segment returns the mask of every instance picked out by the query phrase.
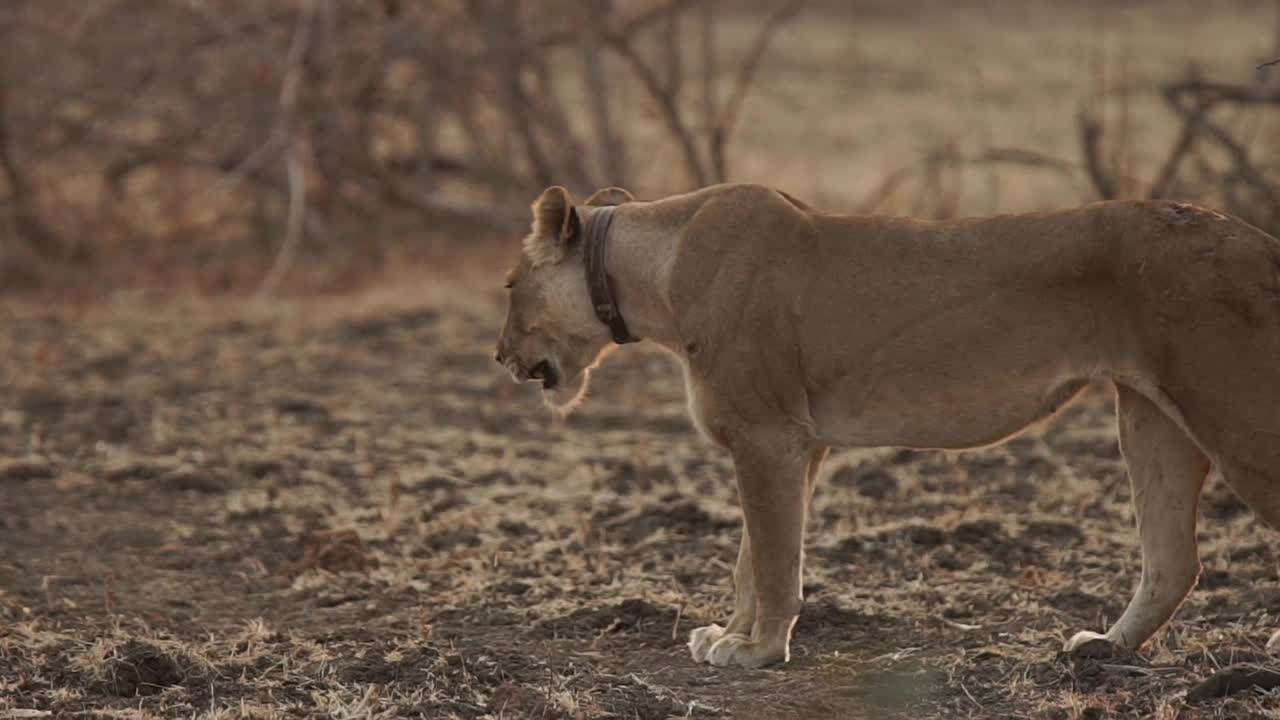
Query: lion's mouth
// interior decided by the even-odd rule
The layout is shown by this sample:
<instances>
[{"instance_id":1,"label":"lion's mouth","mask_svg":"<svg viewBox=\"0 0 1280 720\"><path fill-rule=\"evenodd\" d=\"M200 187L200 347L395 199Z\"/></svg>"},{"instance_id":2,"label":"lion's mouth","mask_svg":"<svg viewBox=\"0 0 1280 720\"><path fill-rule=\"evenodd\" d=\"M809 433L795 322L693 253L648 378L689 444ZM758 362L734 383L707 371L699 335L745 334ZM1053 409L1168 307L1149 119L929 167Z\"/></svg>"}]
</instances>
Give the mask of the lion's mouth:
<instances>
[{"instance_id":1,"label":"lion's mouth","mask_svg":"<svg viewBox=\"0 0 1280 720\"><path fill-rule=\"evenodd\" d=\"M535 379L541 379L544 390L551 390L556 388L559 383L559 378L555 369L546 359L538 363L531 368L529 374L530 378Z\"/></svg>"}]
</instances>

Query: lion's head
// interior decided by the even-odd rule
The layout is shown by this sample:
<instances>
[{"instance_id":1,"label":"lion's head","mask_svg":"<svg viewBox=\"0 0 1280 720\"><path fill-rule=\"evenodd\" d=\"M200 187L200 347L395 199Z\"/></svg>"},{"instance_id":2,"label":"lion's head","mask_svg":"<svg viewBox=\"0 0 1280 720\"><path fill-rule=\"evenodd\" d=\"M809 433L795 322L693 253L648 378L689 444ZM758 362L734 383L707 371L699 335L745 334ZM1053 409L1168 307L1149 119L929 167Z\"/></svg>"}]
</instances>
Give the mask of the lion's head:
<instances>
[{"instance_id":1,"label":"lion's head","mask_svg":"<svg viewBox=\"0 0 1280 720\"><path fill-rule=\"evenodd\" d=\"M505 366L517 382L541 380L544 400L557 413L568 414L586 394L590 372L612 346L609 328L597 318L592 306L583 263L583 223L568 191L557 186L546 189L532 206L533 218L531 231L523 241L520 259L508 275L509 303L507 318L497 346L496 360ZM608 188L591 195L585 206L614 205L631 200L630 194L618 188Z\"/></svg>"}]
</instances>

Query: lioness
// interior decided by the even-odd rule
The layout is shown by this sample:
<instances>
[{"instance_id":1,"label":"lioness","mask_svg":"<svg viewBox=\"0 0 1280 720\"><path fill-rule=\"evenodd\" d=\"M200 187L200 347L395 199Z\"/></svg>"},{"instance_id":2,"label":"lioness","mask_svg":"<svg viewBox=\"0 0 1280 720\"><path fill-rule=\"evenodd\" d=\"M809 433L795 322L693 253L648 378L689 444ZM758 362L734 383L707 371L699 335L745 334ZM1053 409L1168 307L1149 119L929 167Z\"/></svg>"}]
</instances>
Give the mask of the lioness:
<instances>
[{"instance_id":1,"label":"lioness","mask_svg":"<svg viewBox=\"0 0 1280 720\"><path fill-rule=\"evenodd\" d=\"M533 205L533 223L518 264L509 274L510 306L496 355L518 381L540 380L547 404L564 414L583 398L591 369L617 344L645 338L669 350L684 366L690 412L699 432L732 453L745 525L733 578L737 600L727 623L695 629L687 643L696 661L755 668L789 658L789 637L802 605L801 577L806 509L828 446L897 446L920 449L964 449L998 444L1066 406L1092 378L1115 384L1121 449L1131 478L1143 569L1133 599L1105 635L1083 630L1067 641L1067 650L1096 638L1136 649L1169 619L1196 582L1200 570L1195 533L1199 492L1212 462L1243 500L1269 525L1280 524L1280 241L1238 219L1188 203L1104 201L1069 210L949 221L831 215L813 209L783 192L756 185L726 184L643 203L616 187L600 191L577 207L563 187L548 188Z\"/></svg>"}]
</instances>

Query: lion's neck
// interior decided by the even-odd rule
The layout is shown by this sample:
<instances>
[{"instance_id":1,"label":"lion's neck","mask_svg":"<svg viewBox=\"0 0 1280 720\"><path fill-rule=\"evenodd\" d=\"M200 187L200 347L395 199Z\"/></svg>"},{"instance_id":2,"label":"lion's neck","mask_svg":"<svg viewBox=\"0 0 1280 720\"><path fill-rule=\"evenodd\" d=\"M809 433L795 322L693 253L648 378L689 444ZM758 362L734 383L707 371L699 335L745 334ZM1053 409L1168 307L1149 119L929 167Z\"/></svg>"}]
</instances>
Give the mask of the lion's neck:
<instances>
[{"instance_id":1,"label":"lion's neck","mask_svg":"<svg viewBox=\"0 0 1280 720\"><path fill-rule=\"evenodd\" d=\"M612 278L619 309L632 334L678 352L680 343L671 308L669 288L679 237L678 233L656 228L647 228L642 218L617 217L610 233L605 260L606 269Z\"/></svg>"}]
</instances>

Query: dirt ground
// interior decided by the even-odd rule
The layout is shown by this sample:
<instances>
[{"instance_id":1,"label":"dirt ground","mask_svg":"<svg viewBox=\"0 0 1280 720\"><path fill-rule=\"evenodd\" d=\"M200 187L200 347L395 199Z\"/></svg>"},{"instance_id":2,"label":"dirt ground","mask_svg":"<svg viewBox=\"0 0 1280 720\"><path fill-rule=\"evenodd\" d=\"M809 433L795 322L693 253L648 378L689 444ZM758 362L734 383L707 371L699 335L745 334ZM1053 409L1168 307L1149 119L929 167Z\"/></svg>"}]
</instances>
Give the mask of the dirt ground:
<instances>
[{"instance_id":1,"label":"dirt ground","mask_svg":"<svg viewBox=\"0 0 1280 720\"><path fill-rule=\"evenodd\" d=\"M683 643L690 629L726 615L739 524L728 457L699 440L686 417L680 376L667 356L642 347L616 353L579 416L553 423L530 387L516 387L490 357L502 314L497 296L435 291L283 303L263 307L139 298L88 309L7 305L0 312L0 717L423 717L434 718L901 717L924 718L1277 717L1280 697L1257 690L1191 703L1181 694L1228 664L1265 660L1261 645L1280 622L1278 541L1214 477L1202 505L1203 576L1170 632L1135 657L1071 658L1057 652L1066 636L1117 617L1139 572L1136 544L1107 392L1100 388L1051 424L993 450L956 454L879 450L838 452L830 459L812 512L805 603L788 666L753 673L693 664Z\"/></svg>"}]
</instances>

